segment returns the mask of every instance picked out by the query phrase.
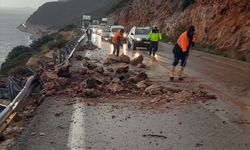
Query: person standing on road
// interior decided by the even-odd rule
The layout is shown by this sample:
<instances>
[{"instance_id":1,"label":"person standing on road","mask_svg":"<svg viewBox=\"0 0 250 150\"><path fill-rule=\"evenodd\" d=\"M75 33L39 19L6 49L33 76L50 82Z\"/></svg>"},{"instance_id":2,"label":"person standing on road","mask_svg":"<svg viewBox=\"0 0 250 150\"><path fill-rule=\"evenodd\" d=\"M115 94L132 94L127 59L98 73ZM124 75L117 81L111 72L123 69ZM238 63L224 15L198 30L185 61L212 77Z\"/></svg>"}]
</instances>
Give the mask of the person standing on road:
<instances>
[{"instance_id":1,"label":"person standing on road","mask_svg":"<svg viewBox=\"0 0 250 150\"><path fill-rule=\"evenodd\" d=\"M125 29L120 29L119 31L115 33L114 37L112 39L113 49L114 47L113 53L114 55L119 56L120 50L120 46L122 46L122 40L125 38L123 36L125 31L123 30Z\"/></svg>"},{"instance_id":2,"label":"person standing on road","mask_svg":"<svg viewBox=\"0 0 250 150\"><path fill-rule=\"evenodd\" d=\"M86 31L87 37L88 37L88 41L91 41L92 33L92 31L90 27L88 27Z\"/></svg>"},{"instance_id":3,"label":"person standing on road","mask_svg":"<svg viewBox=\"0 0 250 150\"><path fill-rule=\"evenodd\" d=\"M179 36L178 40L173 49L174 59L172 66L172 67L169 74L170 76L170 80L173 80L174 78L176 66L179 64L179 60L181 60L181 68L178 75L179 76L179 80L183 80L185 66L186 66L187 59L189 55L191 46L194 46L194 41L195 27L191 25L188 29L188 30L183 33Z\"/></svg>"},{"instance_id":4,"label":"person standing on road","mask_svg":"<svg viewBox=\"0 0 250 150\"><path fill-rule=\"evenodd\" d=\"M154 27L150 33L149 32L148 39L151 43L149 49L149 53L151 57L152 52L154 57L157 50L158 52L158 46L159 42L162 38L161 34L158 28L156 27Z\"/></svg>"}]
</instances>

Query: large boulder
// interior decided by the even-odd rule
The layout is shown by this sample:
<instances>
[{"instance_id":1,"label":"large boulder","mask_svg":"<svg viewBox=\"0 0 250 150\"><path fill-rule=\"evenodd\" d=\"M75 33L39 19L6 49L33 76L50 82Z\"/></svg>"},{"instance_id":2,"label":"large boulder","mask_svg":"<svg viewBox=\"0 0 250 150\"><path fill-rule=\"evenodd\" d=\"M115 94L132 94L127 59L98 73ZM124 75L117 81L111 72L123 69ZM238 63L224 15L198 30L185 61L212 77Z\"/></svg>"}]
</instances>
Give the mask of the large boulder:
<instances>
[{"instance_id":1,"label":"large boulder","mask_svg":"<svg viewBox=\"0 0 250 150\"><path fill-rule=\"evenodd\" d=\"M86 79L86 87L90 89L95 88L97 88L98 85L102 84L102 80L97 78L90 78Z\"/></svg>"},{"instance_id":2,"label":"large boulder","mask_svg":"<svg viewBox=\"0 0 250 150\"><path fill-rule=\"evenodd\" d=\"M112 54L108 55L108 56L104 62L104 64L108 65L111 64L120 62L120 61L119 57L116 56Z\"/></svg>"},{"instance_id":3,"label":"large boulder","mask_svg":"<svg viewBox=\"0 0 250 150\"><path fill-rule=\"evenodd\" d=\"M135 59L132 59L130 63L131 65L135 65L135 66L142 63L144 59L142 55L138 55L140 56L133 58Z\"/></svg>"},{"instance_id":4,"label":"large boulder","mask_svg":"<svg viewBox=\"0 0 250 150\"><path fill-rule=\"evenodd\" d=\"M130 81L133 82L137 83L141 81L145 80L149 77L148 76L146 73L142 72L137 75L129 78Z\"/></svg>"},{"instance_id":5,"label":"large boulder","mask_svg":"<svg viewBox=\"0 0 250 150\"><path fill-rule=\"evenodd\" d=\"M140 68L144 69L148 67L144 64L142 63L140 64L138 64L137 67Z\"/></svg>"},{"instance_id":6,"label":"large boulder","mask_svg":"<svg viewBox=\"0 0 250 150\"><path fill-rule=\"evenodd\" d=\"M94 89L85 89L83 92L83 96L90 98L96 98L100 96L101 95L100 92Z\"/></svg>"},{"instance_id":7,"label":"large boulder","mask_svg":"<svg viewBox=\"0 0 250 150\"><path fill-rule=\"evenodd\" d=\"M82 61L82 66L85 67L86 67L91 70L95 69L96 67L97 69L97 65L89 61L85 60Z\"/></svg>"},{"instance_id":8,"label":"large boulder","mask_svg":"<svg viewBox=\"0 0 250 150\"><path fill-rule=\"evenodd\" d=\"M70 69L70 65L66 64L58 66L57 65L56 71L56 75L57 73L58 77L62 77L69 78L71 77Z\"/></svg>"},{"instance_id":9,"label":"large boulder","mask_svg":"<svg viewBox=\"0 0 250 150\"><path fill-rule=\"evenodd\" d=\"M124 63L120 63L118 64L117 64L115 69L116 71L116 73L128 73L129 69L129 65Z\"/></svg>"},{"instance_id":10,"label":"large boulder","mask_svg":"<svg viewBox=\"0 0 250 150\"><path fill-rule=\"evenodd\" d=\"M99 66L97 66L97 69L96 67L94 71L96 71L98 73L103 74L104 72L104 71L103 67Z\"/></svg>"},{"instance_id":11,"label":"large boulder","mask_svg":"<svg viewBox=\"0 0 250 150\"><path fill-rule=\"evenodd\" d=\"M87 74L89 69L86 67L82 67L79 71L80 74L83 75Z\"/></svg>"},{"instance_id":12,"label":"large boulder","mask_svg":"<svg viewBox=\"0 0 250 150\"><path fill-rule=\"evenodd\" d=\"M120 62L128 64L130 63L130 58L126 55L123 54L119 57L120 61Z\"/></svg>"}]
</instances>

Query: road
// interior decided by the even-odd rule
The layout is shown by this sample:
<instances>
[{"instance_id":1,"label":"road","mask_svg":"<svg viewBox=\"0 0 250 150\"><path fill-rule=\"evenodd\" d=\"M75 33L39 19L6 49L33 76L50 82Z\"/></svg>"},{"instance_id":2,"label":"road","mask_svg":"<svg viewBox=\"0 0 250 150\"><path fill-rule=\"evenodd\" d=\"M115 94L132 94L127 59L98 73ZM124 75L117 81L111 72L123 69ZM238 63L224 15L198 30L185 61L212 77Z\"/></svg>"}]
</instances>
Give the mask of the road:
<instances>
[{"instance_id":1,"label":"road","mask_svg":"<svg viewBox=\"0 0 250 150\"><path fill-rule=\"evenodd\" d=\"M104 103L92 106L79 102L73 105L67 105L59 101L52 97L45 100L43 104L39 107L34 117L27 128L10 149L15 150L60 150L69 149L76 150L86 149L101 150L105 149L110 150L194 150L246 150L250 149L250 113L249 109L250 87L250 65L245 63L216 56L195 51L193 51L188 61L187 72L187 77L184 82L176 82L176 84L188 84L191 80L218 96L217 100L187 105L180 106L175 109L164 112L140 111L126 107L122 107L122 103L117 102L112 104L108 103ZM172 61L172 56L171 52L172 46L162 43L161 42L159 51L155 58L149 57L145 50L128 50L125 44L122 52L132 57L142 54L145 59L145 63L151 67L147 72L152 80L169 83L167 73ZM104 57L112 52L112 46L107 42L101 41L99 36L93 35L93 41L101 49L98 51L90 51L86 53L77 53L90 57Z\"/></svg>"}]
</instances>

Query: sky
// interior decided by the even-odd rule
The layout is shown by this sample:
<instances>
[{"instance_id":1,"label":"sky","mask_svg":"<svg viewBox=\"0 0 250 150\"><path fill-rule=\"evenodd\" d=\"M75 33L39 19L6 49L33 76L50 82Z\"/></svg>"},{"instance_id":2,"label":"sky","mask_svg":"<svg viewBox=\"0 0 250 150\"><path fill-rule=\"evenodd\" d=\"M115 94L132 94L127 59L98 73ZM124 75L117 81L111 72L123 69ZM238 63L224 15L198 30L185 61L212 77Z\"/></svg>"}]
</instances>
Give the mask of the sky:
<instances>
[{"instance_id":1,"label":"sky","mask_svg":"<svg viewBox=\"0 0 250 150\"><path fill-rule=\"evenodd\" d=\"M58 1L56 0L0 0L0 7L12 7L16 8L25 7L37 8L43 4L50 1Z\"/></svg>"}]
</instances>

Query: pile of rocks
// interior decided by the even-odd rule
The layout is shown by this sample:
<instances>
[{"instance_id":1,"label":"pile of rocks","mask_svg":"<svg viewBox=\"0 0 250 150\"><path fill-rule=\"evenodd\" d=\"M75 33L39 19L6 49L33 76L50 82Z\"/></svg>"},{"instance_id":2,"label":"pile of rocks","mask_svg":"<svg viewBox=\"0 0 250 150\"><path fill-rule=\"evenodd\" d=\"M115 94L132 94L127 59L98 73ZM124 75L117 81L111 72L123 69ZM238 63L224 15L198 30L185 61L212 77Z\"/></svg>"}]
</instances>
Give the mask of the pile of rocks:
<instances>
[{"instance_id":1,"label":"pile of rocks","mask_svg":"<svg viewBox=\"0 0 250 150\"><path fill-rule=\"evenodd\" d=\"M81 65L77 71L73 72L70 69L71 66L67 63L60 65L56 66L54 70L47 70L42 73L41 78L44 82L44 90L46 95L64 94L71 96L88 97L92 98L105 96L109 96L113 94L135 93L142 92L149 86L152 84L148 79L147 74L143 70L139 71L131 70L130 65L133 61L133 65L137 65L142 64L143 58L144 57L140 56L131 60L128 56L124 55L117 57L113 55L109 55L103 64L102 63L98 63L88 58L82 58Z\"/></svg>"},{"instance_id":2,"label":"pile of rocks","mask_svg":"<svg viewBox=\"0 0 250 150\"><path fill-rule=\"evenodd\" d=\"M113 55L109 55L106 60L102 63L97 60L92 60L88 58L82 58L81 62L81 66L76 71L72 71L70 65L66 63L55 67L56 69L48 71L44 71L41 77L44 82L44 91L46 95L58 95L66 97L73 97L96 98L100 97L123 96L145 97L145 99L151 99L153 100L144 102L145 105L151 105L152 101L155 104L165 104L166 102L185 103L191 102L197 100L210 99L214 99L215 97L199 89L197 90L190 90L177 88L169 83L168 85L151 81L148 78L148 76L140 66L145 64L143 64L143 57L139 56L131 60L128 56L124 55L117 57ZM148 68L146 66L142 68Z\"/></svg>"}]
</instances>

